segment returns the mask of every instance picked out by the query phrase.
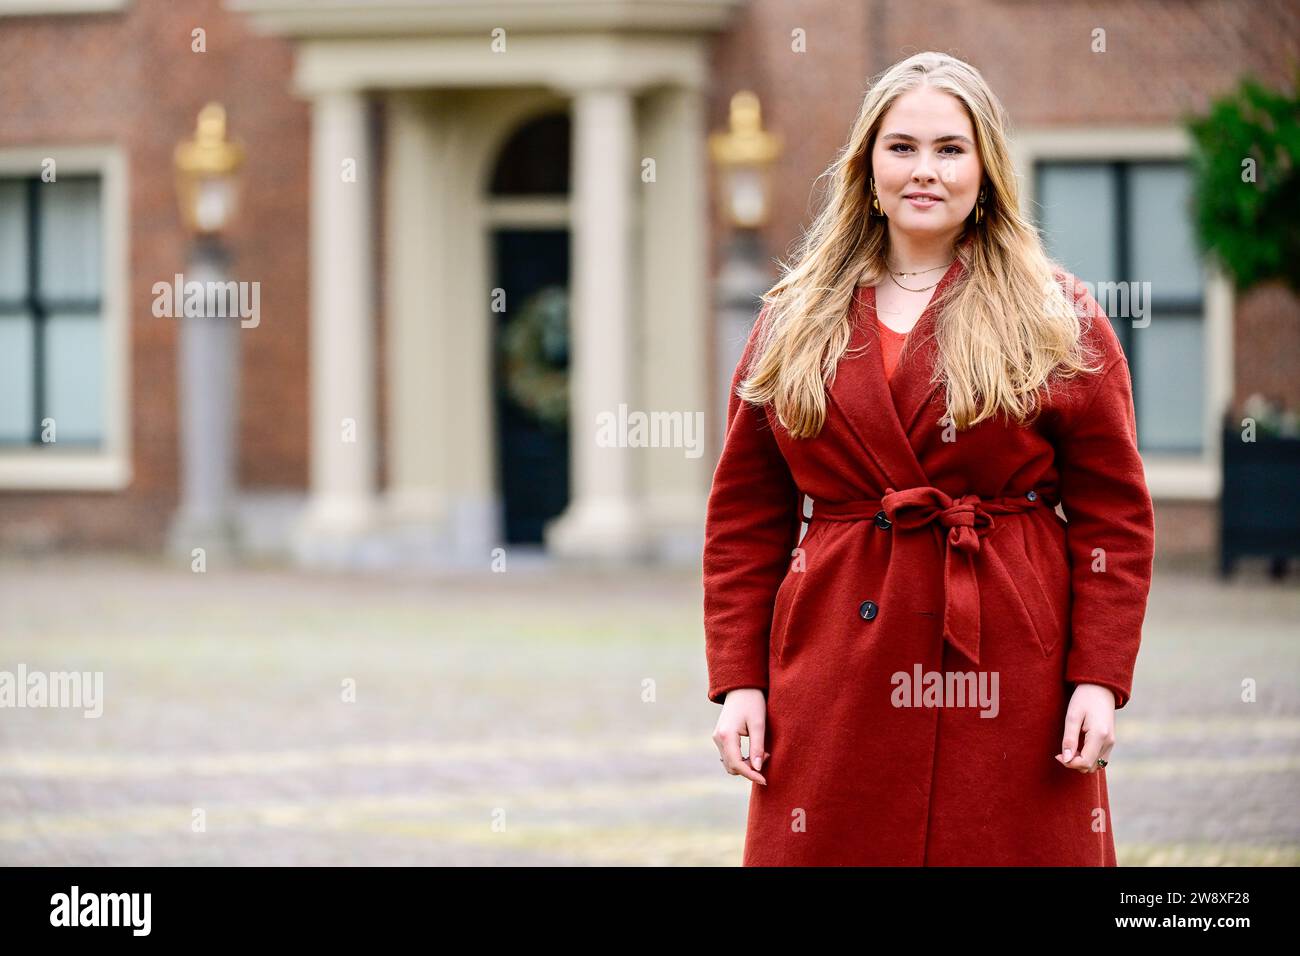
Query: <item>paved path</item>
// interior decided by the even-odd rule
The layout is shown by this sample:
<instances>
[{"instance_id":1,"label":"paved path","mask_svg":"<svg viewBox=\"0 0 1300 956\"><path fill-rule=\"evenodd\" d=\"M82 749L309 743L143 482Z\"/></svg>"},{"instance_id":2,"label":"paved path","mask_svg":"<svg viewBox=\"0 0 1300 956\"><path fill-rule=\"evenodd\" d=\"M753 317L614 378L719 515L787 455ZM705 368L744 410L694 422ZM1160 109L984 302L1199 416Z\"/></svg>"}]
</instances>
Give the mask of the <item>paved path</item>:
<instances>
[{"instance_id":1,"label":"paved path","mask_svg":"<svg viewBox=\"0 0 1300 956\"><path fill-rule=\"evenodd\" d=\"M90 720L74 709L0 708L0 864L496 864L735 865L740 860L748 783L721 772L710 736L719 708L705 700L698 575L689 572L585 573L536 566L435 578L311 575L272 569L196 574L153 561L62 560L0 563L0 670L102 671L104 716ZM1300 860L1300 648L1300 587L1248 575L1227 587L1195 574L1164 573L1156 579L1134 699L1120 715L1118 745L1109 775L1120 864L1299 864ZM1258 702L1241 703L1241 681L1256 680Z\"/></svg>"}]
</instances>

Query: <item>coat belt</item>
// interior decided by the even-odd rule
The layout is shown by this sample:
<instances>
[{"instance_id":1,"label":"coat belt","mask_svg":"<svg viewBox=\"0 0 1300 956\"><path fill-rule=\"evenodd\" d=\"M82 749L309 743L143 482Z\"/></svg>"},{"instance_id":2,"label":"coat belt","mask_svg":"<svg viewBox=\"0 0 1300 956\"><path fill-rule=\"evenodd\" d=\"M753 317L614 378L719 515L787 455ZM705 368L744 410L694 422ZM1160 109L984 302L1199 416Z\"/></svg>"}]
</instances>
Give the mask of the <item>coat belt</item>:
<instances>
[{"instance_id":1,"label":"coat belt","mask_svg":"<svg viewBox=\"0 0 1300 956\"><path fill-rule=\"evenodd\" d=\"M975 563L981 540L995 527L993 516L1027 512L1048 504L1044 497L1032 491L1025 495L981 499L974 494L952 498L936 487L920 486L902 490L886 488L886 494L880 499L854 501L815 501L812 520L848 521L873 520L883 530L909 531L936 526L944 530L944 579L943 638L978 666L979 660L980 628L980 602Z\"/></svg>"}]
</instances>

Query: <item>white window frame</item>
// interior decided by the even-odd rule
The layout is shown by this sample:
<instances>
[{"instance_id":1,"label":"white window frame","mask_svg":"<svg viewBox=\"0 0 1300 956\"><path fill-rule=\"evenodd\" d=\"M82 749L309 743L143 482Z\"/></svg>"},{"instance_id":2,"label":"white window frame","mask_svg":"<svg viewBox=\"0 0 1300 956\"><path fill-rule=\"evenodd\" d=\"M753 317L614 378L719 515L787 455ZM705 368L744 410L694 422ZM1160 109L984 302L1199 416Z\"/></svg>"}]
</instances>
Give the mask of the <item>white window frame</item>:
<instances>
[{"instance_id":1,"label":"white window frame","mask_svg":"<svg viewBox=\"0 0 1300 956\"><path fill-rule=\"evenodd\" d=\"M0 16L26 16L117 12L124 10L130 0L0 0Z\"/></svg>"},{"instance_id":2,"label":"white window frame","mask_svg":"<svg viewBox=\"0 0 1300 956\"><path fill-rule=\"evenodd\" d=\"M0 177L40 175L46 158L56 160L56 176L95 175L100 177L103 267L103 331L105 374L105 406L103 442L97 451L53 454L43 448L0 450L0 490L49 491L95 491L124 489L131 481L129 398L130 379L129 330L127 303L128 271L128 209L127 164L123 149L114 145L64 147L52 145L45 147L0 148Z\"/></svg>"},{"instance_id":3,"label":"white window frame","mask_svg":"<svg viewBox=\"0 0 1300 956\"><path fill-rule=\"evenodd\" d=\"M1202 454L1143 453L1147 485L1154 499L1216 500L1222 492L1222 420L1232 396L1234 291L1231 282L1210 257L1205 264L1203 335L1206 399ZM1134 127L1104 126L1024 128L1012 135L1010 149L1019 180L1022 212L1032 223L1041 220L1032 207L1036 190L1035 175L1037 162L1172 160L1187 163L1194 147L1190 136L1182 127L1170 125Z\"/></svg>"}]
</instances>

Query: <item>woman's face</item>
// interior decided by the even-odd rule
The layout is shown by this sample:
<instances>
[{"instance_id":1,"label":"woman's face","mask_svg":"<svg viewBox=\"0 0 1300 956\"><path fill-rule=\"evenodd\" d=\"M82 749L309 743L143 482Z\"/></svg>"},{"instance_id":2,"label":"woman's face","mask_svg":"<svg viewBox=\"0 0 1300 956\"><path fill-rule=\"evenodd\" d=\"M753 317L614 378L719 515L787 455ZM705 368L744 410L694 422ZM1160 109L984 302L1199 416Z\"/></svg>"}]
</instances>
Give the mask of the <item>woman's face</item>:
<instances>
[{"instance_id":1,"label":"woman's face","mask_svg":"<svg viewBox=\"0 0 1300 956\"><path fill-rule=\"evenodd\" d=\"M879 203L892 228L925 237L962 232L964 220L972 213L982 180L982 166L971 121L960 101L952 95L924 85L899 96L883 116L872 151L871 161ZM935 199L909 199L916 194L928 194Z\"/></svg>"}]
</instances>

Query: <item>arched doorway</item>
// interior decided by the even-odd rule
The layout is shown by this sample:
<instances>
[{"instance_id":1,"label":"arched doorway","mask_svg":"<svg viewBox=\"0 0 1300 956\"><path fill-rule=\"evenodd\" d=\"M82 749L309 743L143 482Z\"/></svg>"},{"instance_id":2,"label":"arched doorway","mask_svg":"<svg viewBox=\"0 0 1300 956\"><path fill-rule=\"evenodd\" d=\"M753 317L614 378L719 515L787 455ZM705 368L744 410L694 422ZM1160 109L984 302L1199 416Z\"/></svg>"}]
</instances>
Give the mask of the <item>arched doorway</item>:
<instances>
[{"instance_id":1,"label":"arched doorway","mask_svg":"<svg viewBox=\"0 0 1300 956\"><path fill-rule=\"evenodd\" d=\"M492 255L492 344L497 476L503 507L503 538L508 543L542 543L545 524L563 511L569 502L569 415L568 411L570 120L565 112L551 112L527 120L505 141L495 161L486 202Z\"/></svg>"}]
</instances>

